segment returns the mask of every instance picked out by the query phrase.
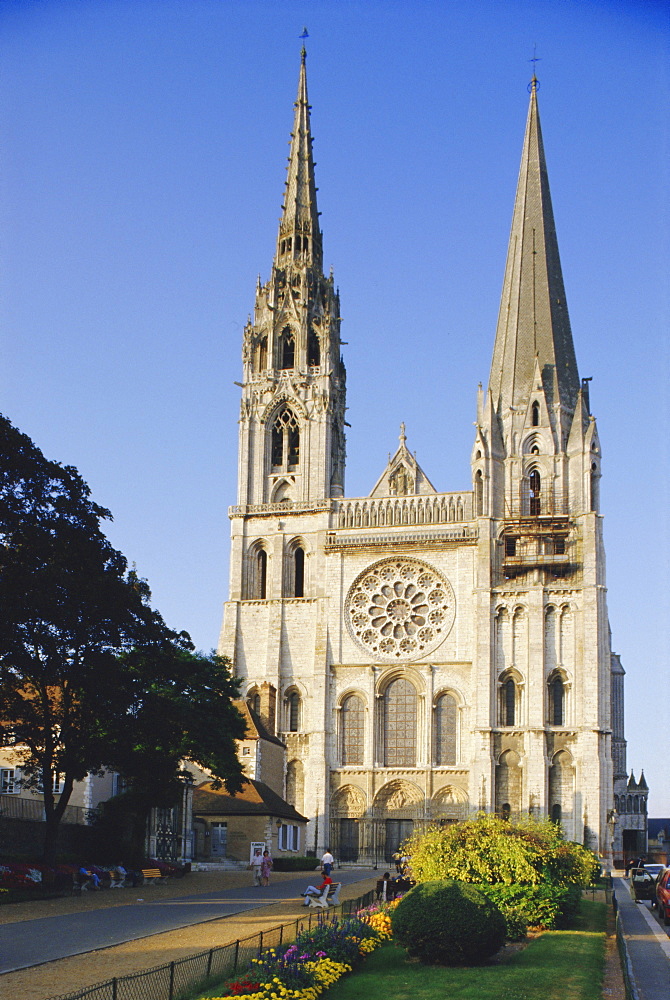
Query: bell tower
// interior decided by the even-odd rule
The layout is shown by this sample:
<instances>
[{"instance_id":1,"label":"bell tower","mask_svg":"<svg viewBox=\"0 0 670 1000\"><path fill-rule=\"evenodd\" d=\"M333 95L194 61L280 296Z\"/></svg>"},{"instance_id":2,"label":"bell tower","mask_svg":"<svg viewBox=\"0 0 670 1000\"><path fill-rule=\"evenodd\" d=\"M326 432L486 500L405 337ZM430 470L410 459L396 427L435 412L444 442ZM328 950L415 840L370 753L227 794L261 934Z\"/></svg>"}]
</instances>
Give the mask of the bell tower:
<instances>
[{"instance_id":1,"label":"bell tower","mask_svg":"<svg viewBox=\"0 0 670 1000\"><path fill-rule=\"evenodd\" d=\"M345 455L344 425L346 372L340 354L339 292L335 288L332 273L327 277L323 274L323 252L316 192L306 73L306 53L303 47L283 204L270 278L264 285L258 280L253 321L250 317L244 329L242 396L239 435L238 505L307 503L343 495Z\"/></svg>"},{"instance_id":2,"label":"bell tower","mask_svg":"<svg viewBox=\"0 0 670 1000\"><path fill-rule=\"evenodd\" d=\"M481 607L480 685L490 684L491 699L480 717L486 748L481 778L492 790L492 805L504 815L537 810L562 824L568 838L603 847L612 800L611 709L611 657L605 583L605 560L599 504L600 444L589 402L589 380L579 378L561 268L537 100L538 80L533 77L488 389L479 393L476 436L472 453L473 509L479 524Z\"/></svg>"}]
</instances>

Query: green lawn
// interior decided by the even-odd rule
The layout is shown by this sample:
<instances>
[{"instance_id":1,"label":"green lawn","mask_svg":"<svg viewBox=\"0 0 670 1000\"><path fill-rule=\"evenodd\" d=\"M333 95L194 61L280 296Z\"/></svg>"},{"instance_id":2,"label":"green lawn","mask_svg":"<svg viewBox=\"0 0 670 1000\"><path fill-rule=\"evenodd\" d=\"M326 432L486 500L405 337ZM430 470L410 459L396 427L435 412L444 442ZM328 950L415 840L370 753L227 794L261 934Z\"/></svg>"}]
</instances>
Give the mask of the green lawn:
<instances>
[{"instance_id":1,"label":"green lawn","mask_svg":"<svg viewBox=\"0 0 670 1000\"><path fill-rule=\"evenodd\" d=\"M424 965L408 959L405 950L390 943L374 952L356 972L337 983L326 994L328 1000L440 1000L456 998L460 1000L601 1000L606 916L605 904L583 900L578 930L543 933L525 948L499 963L471 968L450 968Z\"/></svg>"}]
</instances>

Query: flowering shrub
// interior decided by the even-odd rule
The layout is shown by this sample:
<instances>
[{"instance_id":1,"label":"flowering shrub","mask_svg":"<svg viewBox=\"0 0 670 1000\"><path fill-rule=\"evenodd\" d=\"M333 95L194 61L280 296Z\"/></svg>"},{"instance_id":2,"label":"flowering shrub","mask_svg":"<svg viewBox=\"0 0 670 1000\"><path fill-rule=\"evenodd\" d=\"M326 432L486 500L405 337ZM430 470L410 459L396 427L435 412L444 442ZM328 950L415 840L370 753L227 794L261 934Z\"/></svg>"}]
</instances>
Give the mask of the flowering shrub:
<instances>
[{"instance_id":1,"label":"flowering shrub","mask_svg":"<svg viewBox=\"0 0 670 1000\"><path fill-rule=\"evenodd\" d=\"M398 905L402 897L398 896L394 900L387 903L382 902L374 904L364 909L357 912L357 916L376 932L379 940L390 940L392 936L391 921L391 913Z\"/></svg>"},{"instance_id":2,"label":"flowering shrub","mask_svg":"<svg viewBox=\"0 0 670 1000\"><path fill-rule=\"evenodd\" d=\"M252 962L252 971L226 986L226 992L218 1000L242 995L248 1000L315 1000L321 993L332 985L346 972L351 970L355 961L374 950L383 938L368 921L357 916L343 920L323 921L310 931L303 931L290 946L268 949Z\"/></svg>"}]
</instances>

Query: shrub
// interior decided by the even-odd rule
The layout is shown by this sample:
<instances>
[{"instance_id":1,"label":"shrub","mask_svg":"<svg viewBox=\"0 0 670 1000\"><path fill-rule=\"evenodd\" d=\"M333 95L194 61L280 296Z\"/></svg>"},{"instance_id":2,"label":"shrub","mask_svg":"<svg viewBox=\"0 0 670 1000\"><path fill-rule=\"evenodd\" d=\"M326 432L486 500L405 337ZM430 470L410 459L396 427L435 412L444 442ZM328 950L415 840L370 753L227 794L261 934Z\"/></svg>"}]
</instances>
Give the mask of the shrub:
<instances>
[{"instance_id":1,"label":"shrub","mask_svg":"<svg viewBox=\"0 0 670 1000\"><path fill-rule=\"evenodd\" d=\"M465 965L479 964L497 952L505 942L505 921L497 905L474 885L451 880L426 882L416 886L402 899L396 909L392 911L392 925L394 937L405 947L410 955L430 964Z\"/></svg>"},{"instance_id":2,"label":"shrub","mask_svg":"<svg viewBox=\"0 0 670 1000\"><path fill-rule=\"evenodd\" d=\"M585 886L591 883L599 867L595 856L581 845L564 840L558 826L548 821L525 817L515 822L506 821L492 814L480 814L475 818L447 827L434 827L425 832L414 835L404 847L410 855L413 878L418 882L454 878L465 882L537 885L544 883Z\"/></svg>"},{"instance_id":3,"label":"shrub","mask_svg":"<svg viewBox=\"0 0 670 1000\"><path fill-rule=\"evenodd\" d=\"M290 856L285 857L275 857L273 860L273 869L276 871L308 871L313 872L318 867L314 857Z\"/></svg>"}]
</instances>

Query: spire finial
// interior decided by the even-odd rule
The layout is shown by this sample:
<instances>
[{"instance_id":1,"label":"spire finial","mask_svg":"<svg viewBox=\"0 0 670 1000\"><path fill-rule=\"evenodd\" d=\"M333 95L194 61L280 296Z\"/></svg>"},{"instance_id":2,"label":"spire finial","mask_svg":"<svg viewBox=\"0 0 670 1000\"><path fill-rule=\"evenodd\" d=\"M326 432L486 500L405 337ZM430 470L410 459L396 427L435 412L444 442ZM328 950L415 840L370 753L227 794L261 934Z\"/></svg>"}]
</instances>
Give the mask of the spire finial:
<instances>
[{"instance_id":1,"label":"spire finial","mask_svg":"<svg viewBox=\"0 0 670 1000\"><path fill-rule=\"evenodd\" d=\"M534 52L533 57L529 60L533 65L533 72L530 84L529 85L529 92L536 92L539 86L539 82L536 73L536 64L541 58L536 56L536 52L537 46L534 42Z\"/></svg>"},{"instance_id":2,"label":"spire finial","mask_svg":"<svg viewBox=\"0 0 670 1000\"><path fill-rule=\"evenodd\" d=\"M301 35L298 37L303 40L303 43L301 51L301 60L304 65L306 58L306 53L305 40L309 37L308 28L304 26Z\"/></svg>"},{"instance_id":3,"label":"spire finial","mask_svg":"<svg viewBox=\"0 0 670 1000\"><path fill-rule=\"evenodd\" d=\"M403 448L406 442L406 433L405 435L406 426L404 422L401 422L400 427L400 433L399 438L400 444Z\"/></svg>"}]
</instances>

